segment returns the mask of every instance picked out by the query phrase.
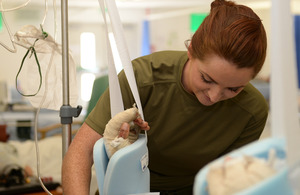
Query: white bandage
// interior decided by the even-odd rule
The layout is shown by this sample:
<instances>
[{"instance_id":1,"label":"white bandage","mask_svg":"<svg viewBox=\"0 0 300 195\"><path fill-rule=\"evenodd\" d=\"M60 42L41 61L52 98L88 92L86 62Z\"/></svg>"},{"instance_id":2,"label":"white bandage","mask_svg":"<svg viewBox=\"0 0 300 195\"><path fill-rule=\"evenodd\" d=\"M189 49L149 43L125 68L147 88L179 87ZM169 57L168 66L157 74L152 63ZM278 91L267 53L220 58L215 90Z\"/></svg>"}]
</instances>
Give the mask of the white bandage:
<instances>
[{"instance_id":1,"label":"white bandage","mask_svg":"<svg viewBox=\"0 0 300 195\"><path fill-rule=\"evenodd\" d=\"M135 106L122 112L121 112L116 115L110 120L106 126L103 136L104 138L104 142L106 151L109 158L118 150L124 147L129 145L137 140L139 131L139 127L135 126L133 122L132 121L136 119L138 116L138 110ZM123 123L127 123L131 124L130 130L131 129L135 129L135 133L129 131L129 135L127 139L123 139L122 137L119 137L119 133L121 126Z\"/></svg>"}]
</instances>

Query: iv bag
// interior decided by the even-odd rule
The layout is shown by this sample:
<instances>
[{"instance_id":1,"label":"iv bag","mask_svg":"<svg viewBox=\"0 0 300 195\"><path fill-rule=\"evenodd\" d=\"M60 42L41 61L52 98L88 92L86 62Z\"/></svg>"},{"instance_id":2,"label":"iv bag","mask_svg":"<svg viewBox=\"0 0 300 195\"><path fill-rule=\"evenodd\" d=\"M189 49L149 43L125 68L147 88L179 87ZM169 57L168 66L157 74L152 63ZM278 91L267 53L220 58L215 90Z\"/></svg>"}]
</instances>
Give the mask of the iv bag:
<instances>
[{"instance_id":1,"label":"iv bag","mask_svg":"<svg viewBox=\"0 0 300 195\"><path fill-rule=\"evenodd\" d=\"M62 73L62 55L61 46L55 42L51 36L39 29L31 25L26 25L16 32L15 37L15 43L28 49L31 49L31 53L25 56L23 60L18 74L17 75L17 88L29 101L33 107L39 108L39 107L48 109L59 110L63 103L63 93L62 82L63 78ZM76 70L76 65L70 53L69 56L69 97L71 106L75 106L77 103L77 93Z\"/></svg>"}]
</instances>

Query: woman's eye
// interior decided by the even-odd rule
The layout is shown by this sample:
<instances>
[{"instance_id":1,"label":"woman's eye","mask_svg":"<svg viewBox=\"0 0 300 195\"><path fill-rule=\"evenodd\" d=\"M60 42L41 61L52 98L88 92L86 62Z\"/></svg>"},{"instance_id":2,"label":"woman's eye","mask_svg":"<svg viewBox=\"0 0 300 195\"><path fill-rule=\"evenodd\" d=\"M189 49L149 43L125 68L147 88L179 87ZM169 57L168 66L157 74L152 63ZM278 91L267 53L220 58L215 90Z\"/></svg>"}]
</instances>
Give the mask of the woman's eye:
<instances>
[{"instance_id":1,"label":"woman's eye","mask_svg":"<svg viewBox=\"0 0 300 195\"><path fill-rule=\"evenodd\" d=\"M201 75L202 80L206 83L210 84L214 82L209 80L208 80L203 76L205 75Z\"/></svg>"},{"instance_id":2,"label":"woman's eye","mask_svg":"<svg viewBox=\"0 0 300 195\"><path fill-rule=\"evenodd\" d=\"M229 90L233 92L236 92L240 89L238 88L228 88Z\"/></svg>"}]
</instances>

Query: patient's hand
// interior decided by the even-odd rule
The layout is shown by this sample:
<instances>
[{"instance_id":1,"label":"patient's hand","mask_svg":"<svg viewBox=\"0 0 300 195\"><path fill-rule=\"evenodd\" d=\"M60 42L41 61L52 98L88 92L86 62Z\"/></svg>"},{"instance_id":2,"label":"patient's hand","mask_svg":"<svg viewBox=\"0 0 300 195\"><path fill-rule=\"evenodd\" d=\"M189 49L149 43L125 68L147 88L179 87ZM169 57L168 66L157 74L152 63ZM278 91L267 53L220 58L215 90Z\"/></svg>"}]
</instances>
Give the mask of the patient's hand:
<instances>
[{"instance_id":1,"label":"patient's hand","mask_svg":"<svg viewBox=\"0 0 300 195\"><path fill-rule=\"evenodd\" d=\"M33 171L31 167L27 165L24 167L25 175L25 177L29 177L33 176Z\"/></svg>"},{"instance_id":2,"label":"patient's hand","mask_svg":"<svg viewBox=\"0 0 300 195\"><path fill-rule=\"evenodd\" d=\"M123 123L121 126L118 137L122 137L123 139L127 139L129 135L130 129L130 125L127 123Z\"/></svg>"}]
</instances>

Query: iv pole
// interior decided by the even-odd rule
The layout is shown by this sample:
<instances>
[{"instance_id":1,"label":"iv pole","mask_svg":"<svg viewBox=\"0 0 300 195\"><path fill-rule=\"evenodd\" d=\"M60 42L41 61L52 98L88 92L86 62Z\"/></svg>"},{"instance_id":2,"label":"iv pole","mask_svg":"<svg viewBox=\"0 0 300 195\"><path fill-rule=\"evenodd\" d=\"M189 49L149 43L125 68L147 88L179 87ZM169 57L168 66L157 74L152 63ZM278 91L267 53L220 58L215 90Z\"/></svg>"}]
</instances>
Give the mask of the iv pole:
<instances>
[{"instance_id":1,"label":"iv pole","mask_svg":"<svg viewBox=\"0 0 300 195\"><path fill-rule=\"evenodd\" d=\"M77 106L77 108L72 108L69 103L69 58L68 25L68 0L61 0L61 17L62 39L62 85L63 93L63 104L60 109L60 113L62 128L62 156L64 157L65 153L66 153L71 142L71 126L73 119L72 117L78 117L82 109L82 106Z\"/></svg>"}]
</instances>

